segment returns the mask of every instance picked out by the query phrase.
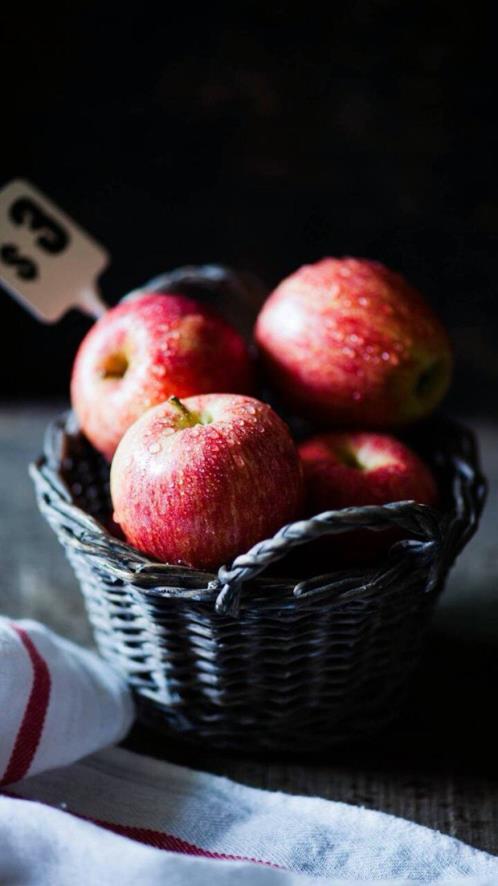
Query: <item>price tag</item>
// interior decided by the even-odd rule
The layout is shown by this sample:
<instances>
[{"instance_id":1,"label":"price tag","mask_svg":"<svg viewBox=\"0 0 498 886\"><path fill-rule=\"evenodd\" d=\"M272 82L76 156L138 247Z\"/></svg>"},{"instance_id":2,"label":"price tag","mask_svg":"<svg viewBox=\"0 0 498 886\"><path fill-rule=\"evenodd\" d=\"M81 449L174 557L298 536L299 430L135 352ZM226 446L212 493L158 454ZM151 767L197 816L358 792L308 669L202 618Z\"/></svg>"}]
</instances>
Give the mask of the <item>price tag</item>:
<instances>
[{"instance_id":1,"label":"price tag","mask_svg":"<svg viewBox=\"0 0 498 886\"><path fill-rule=\"evenodd\" d=\"M39 319L51 323L57 321L68 309L76 307L95 316L100 316L106 309L99 296L95 281L109 263L109 254L73 221L32 185L22 180L13 180L0 193L0 280L13 295Z\"/></svg>"}]
</instances>

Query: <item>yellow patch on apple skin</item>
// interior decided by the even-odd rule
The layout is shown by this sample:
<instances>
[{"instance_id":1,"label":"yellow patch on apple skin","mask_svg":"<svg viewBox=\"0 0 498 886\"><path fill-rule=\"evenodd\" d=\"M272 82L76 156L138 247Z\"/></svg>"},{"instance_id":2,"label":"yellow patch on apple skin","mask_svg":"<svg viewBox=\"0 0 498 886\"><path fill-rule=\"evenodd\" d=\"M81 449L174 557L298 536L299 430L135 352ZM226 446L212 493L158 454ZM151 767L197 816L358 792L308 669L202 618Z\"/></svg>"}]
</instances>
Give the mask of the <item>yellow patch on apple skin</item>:
<instances>
[{"instance_id":1,"label":"yellow patch on apple skin","mask_svg":"<svg viewBox=\"0 0 498 886\"><path fill-rule=\"evenodd\" d=\"M362 469L368 471L373 471L385 467L392 464L396 464L396 460L390 452L383 452L367 443L360 447L356 452L356 458Z\"/></svg>"},{"instance_id":2,"label":"yellow patch on apple skin","mask_svg":"<svg viewBox=\"0 0 498 886\"><path fill-rule=\"evenodd\" d=\"M206 324L206 318L198 314L190 314L182 318L175 331L177 335L175 343L175 349L178 355L182 355L194 352L201 342L205 349L206 346L206 338L205 334Z\"/></svg>"},{"instance_id":3,"label":"yellow patch on apple skin","mask_svg":"<svg viewBox=\"0 0 498 886\"><path fill-rule=\"evenodd\" d=\"M351 442L346 441L337 446L333 451L340 463L349 468L360 471L373 471L387 466L392 464L396 464L397 460L390 451L383 450L377 445L373 445L368 441L364 442L359 446Z\"/></svg>"}]
</instances>

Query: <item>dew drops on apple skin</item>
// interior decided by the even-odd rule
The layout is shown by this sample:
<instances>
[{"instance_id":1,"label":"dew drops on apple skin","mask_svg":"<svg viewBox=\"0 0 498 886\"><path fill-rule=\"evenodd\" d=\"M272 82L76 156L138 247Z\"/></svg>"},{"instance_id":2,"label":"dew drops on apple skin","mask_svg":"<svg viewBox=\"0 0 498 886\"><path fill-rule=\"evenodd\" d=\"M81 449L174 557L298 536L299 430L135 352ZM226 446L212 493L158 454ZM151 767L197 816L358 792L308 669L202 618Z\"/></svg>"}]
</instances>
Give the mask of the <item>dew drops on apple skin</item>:
<instances>
[{"instance_id":1,"label":"dew drops on apple skin","mask_svg":"<svg viewBox=\"0 0 498 886\"><path fill-rule=\"evenodd\" d=\"M148 452L151 454L158 454L161 450L161 446L160 444L156 442L157 443L151 443L148 447Z\"/></svg>"}]
</instances>

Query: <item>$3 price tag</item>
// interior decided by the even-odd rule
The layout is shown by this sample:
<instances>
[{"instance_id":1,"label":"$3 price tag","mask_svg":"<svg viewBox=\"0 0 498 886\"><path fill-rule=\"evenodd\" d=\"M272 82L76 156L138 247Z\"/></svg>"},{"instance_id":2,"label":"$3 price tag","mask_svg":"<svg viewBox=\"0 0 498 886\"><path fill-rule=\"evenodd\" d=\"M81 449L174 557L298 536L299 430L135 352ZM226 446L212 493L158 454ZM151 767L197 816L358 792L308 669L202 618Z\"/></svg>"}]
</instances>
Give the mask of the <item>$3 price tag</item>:
<instances>
[{"instance_id":1,"label":"$3 price tag","mask_svg":"<svg viewBox=\"0 0 498 886\"><path fill-rule=\"evenodd\" d=\"M0 280L13 295L38 318L47 322L56 322L69 308L76 307L97 317L104 312L105 306L100 300L96 286L97 279L109 262L109 254L63 212L31 184L22 180L13 180L0 193Z\"/></svg>"}]
</instances>

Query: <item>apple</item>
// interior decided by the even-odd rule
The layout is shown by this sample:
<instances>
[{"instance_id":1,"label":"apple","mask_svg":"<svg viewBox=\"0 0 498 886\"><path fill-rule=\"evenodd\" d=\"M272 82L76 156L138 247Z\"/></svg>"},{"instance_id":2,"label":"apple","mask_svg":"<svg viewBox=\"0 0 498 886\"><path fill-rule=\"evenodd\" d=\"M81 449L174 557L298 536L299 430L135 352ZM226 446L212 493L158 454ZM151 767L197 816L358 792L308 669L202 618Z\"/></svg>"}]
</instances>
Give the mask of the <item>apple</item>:
<instances>
[{"instance_id":1,"label":"apple","mask_svg":"<svg viewBox=\"0 0 498 886\"><path fill-rule=\"evenodd\" d=\"M326 511L365 505L380 505L397 501L414 500L421 504L436 506L438 502L438 491L436 481L429 468L412 450L392 436L373 432L350 431L319 434L301 444L298 451L302 461L307 493L307 511L313 515ZM396 529L387 529L380 532L356 531L334 538L324 538L315 549L316 556L332 555L336 564L360 563L373 559L402 536Z\"/></svg>"},{"instance_id":2,"label":"apple","mask_svg":"<svg viewBox=\"0 0 498 886\"><path fill-rule=\"evenodd\" d=\"M317 435L303 442L298 449L303 465L306 486L310 508L315 513L354 506L373 505L405 500L414 500L419 503L434 506L438 499L436 482L428 466L407 446L394 437L386 434L359 431L355 432L333 432Z\"/></svg>"},{"instance_id":3,"label":"apple","mask_svg":"<svg viewBox=\"0 0 498 886\"><path fill-rule=\"evenodd\" d=\"M83 431L92 444L110 460L124 432L146 410L173 395L180 397L203 393L224 391L250 393L252 385L252 368L247 348L241 336L226 321L195 299L182 295L143 292L109 310L91 329L80 345L74 365L71 384L71 396L73 407Z\"/></svg>"},{"instance_id":4,"label":"apple","mask_svg":"<svg viewBox=\"0 0 498 886\"><path fill-rule=\"evenodd\" d=\"M423 297L398 274L377 262L352 258L326 258L316 263L302 267L279 285L265 302L256 322L255 336L264 365L284 400L297 412L315 419L323 426L387 428L412 422L428 415L438 404L448 388L452 370L452 353L447 333Z\"/></svg>"},{"instance_id":5,"label":"apple","mask_svg":"<svg viewBox=\"0 0 498 886\"><path fill-rule=\"evenodd\" d=\"M175 397L149 410L127 430L117 448L111 467L111 493L115 519L130 544L161 561L212 570L229 561L298 516L303 498L302 470L296 448L286 425L270 406L250 397L230 394L207 394L181 400Z\"/></svg>"}]
</instances>

